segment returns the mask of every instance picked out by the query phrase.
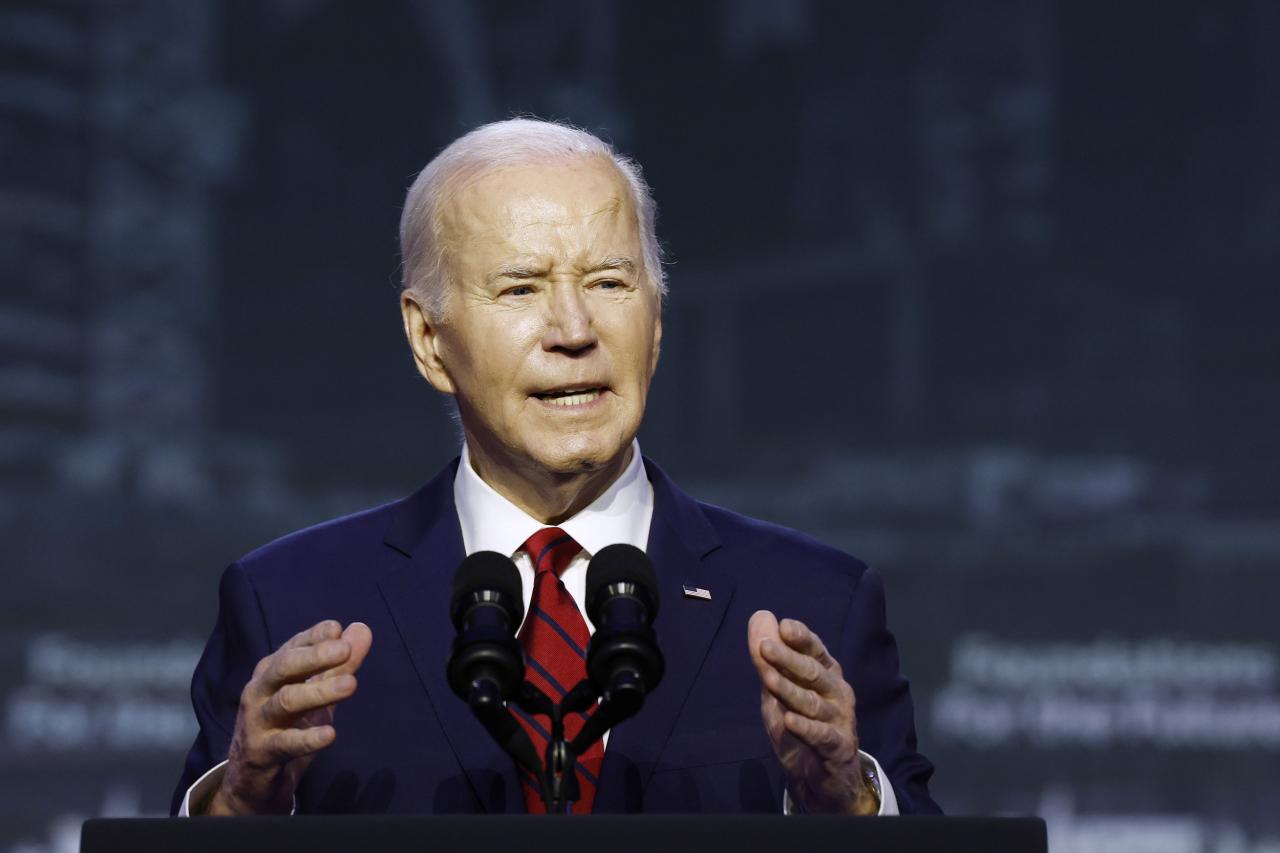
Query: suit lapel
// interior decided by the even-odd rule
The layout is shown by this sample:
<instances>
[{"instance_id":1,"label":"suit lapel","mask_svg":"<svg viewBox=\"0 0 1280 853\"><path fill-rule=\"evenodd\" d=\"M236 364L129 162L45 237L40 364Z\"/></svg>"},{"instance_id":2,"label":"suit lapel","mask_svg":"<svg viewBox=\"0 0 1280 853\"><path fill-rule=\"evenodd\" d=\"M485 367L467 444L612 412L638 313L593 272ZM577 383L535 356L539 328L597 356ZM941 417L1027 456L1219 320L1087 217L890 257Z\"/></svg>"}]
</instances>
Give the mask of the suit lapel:
<instances>
[{"instance_id":1,"label":"suit lapel","mask_svg":"<svg viewBox=\"0 0 1280 853\"><path fill-rule=\"evenodd\" d=\"M401 566L386 576L378 585L446 738L482 808L490 812L523 811L523 801L513 764L447 684L446 665L455 633L448 611L454 573L465 555L453 494L453 482L458 459L406 502L383 540L407 558Z\"/></svg>"},{"instance_id":2,"label":"suit lapel","mask_svg":"<svg viewBox=\"0 0 1280 853\"><path fill-rule=\"evenodd\" d=\"M654 507L647 552L654 565L659 585L660 608L654 626L667 663L664 676L637 716L612 729L606 751L595 806L595 812L636 811L642 807L643 795L676 721L693 686L734 591L733 575L716 570L704 558L719 546L719 540L696 501L678 489L654 463L644 460L654 492ZM686 597L681 589L686 585L711 590L712 600Z\"/></svg>"}]
</instances>

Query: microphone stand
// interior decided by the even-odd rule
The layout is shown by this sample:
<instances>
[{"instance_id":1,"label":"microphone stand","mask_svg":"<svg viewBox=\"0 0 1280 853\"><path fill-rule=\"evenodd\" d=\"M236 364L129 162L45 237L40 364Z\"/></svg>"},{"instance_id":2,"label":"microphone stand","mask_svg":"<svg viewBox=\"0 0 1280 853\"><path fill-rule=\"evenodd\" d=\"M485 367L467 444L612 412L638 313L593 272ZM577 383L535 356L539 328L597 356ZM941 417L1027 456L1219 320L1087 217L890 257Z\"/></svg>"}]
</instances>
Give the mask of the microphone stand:
<instances>
[{"instance_id":1,"label":"microphone stand","mask_svg":"<svg viewBox=\"0 0 1280 853\"><path fill-rule=\"evenodd\" d=\"M569 714L586 712L600 697L600 692L589 679L583 679L556 704L541 689L526 680L515 702L526 713L547 716L551 724L545 758L539 772L534 774L540 781L542 798L549 814L570 814L572 805L579 797L579 785L574 769L578 758L612 727L636 713L644 700L643 686L637 681L633 686L620 677L619 684L611 686L572 742L566 741L564 719Z\"/></svg>"}]
</instances>

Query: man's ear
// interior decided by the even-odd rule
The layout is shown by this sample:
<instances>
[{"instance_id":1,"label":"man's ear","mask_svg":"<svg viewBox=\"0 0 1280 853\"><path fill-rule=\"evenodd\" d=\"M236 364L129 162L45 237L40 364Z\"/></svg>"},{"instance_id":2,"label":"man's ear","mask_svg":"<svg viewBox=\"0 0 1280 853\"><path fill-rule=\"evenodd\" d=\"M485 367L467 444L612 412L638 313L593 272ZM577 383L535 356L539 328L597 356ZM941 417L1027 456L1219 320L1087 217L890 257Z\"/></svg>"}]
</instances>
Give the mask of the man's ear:
<instances>
[{"instance_id":1,"label":"man's ear","mask_svg":"<svg viewBox=\"0 0 1280 853\"><path fill-rule=\"evenodd\" d=\"M655 373L659 358L662 338L662 307L660 303L657 307L657 315L655 321L654 334L649 371L650 380Z\"/></svg>"},{"instance_id":2,"label":"man's ear","mask_svg":"<svg viewBox=\"0 0 1280 853\"><path fill-rule=\"evenodd\" d=\"M441 355L441 345L439 324L431 318L415 294L406 289L401 295L401 306L405 332L419 373L438 391L451 395L456 392Z\"/></svg>"}]
</instances>

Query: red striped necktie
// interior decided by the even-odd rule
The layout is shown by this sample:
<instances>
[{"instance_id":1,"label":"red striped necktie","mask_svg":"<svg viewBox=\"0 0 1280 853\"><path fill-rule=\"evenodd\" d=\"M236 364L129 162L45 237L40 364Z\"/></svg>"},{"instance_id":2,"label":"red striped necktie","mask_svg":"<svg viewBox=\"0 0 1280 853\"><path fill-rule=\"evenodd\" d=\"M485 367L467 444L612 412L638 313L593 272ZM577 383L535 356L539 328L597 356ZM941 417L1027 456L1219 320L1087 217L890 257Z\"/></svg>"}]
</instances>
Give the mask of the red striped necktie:
<instances>
[{"instance_id":1,"label":"red striped necktie","mask_svg":"<svg viewBox=\"0 0 1280 853\"><path fill-rule=\"evenodd\" d=\"M582 548L560 528L544 528L532 535L521 548L531 557L535 573L531 603L519 636L527 662L526 678L557 703L586 676L586 651L590 636L586 621L559 577ZM604 751L602 741L596 741L576 762L579 798L572 808L574 815L591 813ZM549 721L546 717L530 715L512 705L512 709L531 738L543 761L550 732ZM546 813L537 781L522 768L517 768L528 813ZM587 719L587 715L575 713L565 719L565 738L571 742Z\"/></svg>"}]
</instances>

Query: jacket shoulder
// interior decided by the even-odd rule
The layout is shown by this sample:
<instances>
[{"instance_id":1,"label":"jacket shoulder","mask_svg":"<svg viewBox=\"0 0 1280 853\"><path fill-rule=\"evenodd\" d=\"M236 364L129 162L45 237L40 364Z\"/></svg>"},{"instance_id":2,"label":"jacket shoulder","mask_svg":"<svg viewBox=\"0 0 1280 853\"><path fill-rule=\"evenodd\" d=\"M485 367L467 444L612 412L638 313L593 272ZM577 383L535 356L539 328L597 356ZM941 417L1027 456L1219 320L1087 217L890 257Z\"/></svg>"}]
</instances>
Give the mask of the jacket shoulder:
<instances>
[{"instance_id":1,"label":"jacket shoulder","mask_svg":"<svg viewBox=\"0 0 1280 853\"><path fill-rule=\"evenodd\" d=\"M869 568L862 560L799 530L744 515L713 504L698 502L699 507L719 537L722 547L732 552L739 552L754 562L779 563L795 567L794 571L811 574L815 581L839 581L856 584Z\"/></svg>"},{"instance_id":2,"label":"jacket shoulder","mask_svg":"<svg viewBox=\"0 0 1280 853\"><path fill-rule=\"evenodd\" d=\"M379 544L409 497L400 499L311 525L284 535L247 553L237 561L243 570L255 580L292 574L361 551L367 554L369 549Z\"/></svg>"}]
</instances>

